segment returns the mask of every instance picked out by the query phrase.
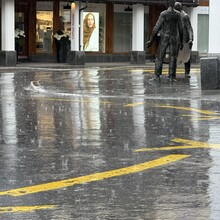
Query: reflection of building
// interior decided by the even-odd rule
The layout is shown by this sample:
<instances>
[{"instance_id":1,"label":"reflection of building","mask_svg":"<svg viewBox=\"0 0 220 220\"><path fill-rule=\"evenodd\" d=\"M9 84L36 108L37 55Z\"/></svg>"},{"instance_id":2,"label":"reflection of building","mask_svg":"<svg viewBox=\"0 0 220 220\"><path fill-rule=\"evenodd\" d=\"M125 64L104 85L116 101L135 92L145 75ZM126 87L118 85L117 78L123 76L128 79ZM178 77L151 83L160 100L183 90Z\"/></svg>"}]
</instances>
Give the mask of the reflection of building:
<instances>
[{"instance_id":1,"label":"reflection of building","mask_svg":"<svg viewBox=\"0 0 220 220\"><path fill-rule=\"evenodd\" d=\"M156 44L148 51L145 45L149 34L154 26L160 12L165 9L164 0L131 0L127 1L117 0L111 1L103 0L101 4L99 0L75 1L79 6L79 13L81 17L79 18L80 28L82 25L82 12L89 12L99 13L99 51L91 53L85 53L85 62L103 61L107 62L130 61L131 52L136 52L132 55L134 59L141 54L155 55L156 49ZM11 17L11 10L15 6L17 16L14 24L21 27L25 30L26 38L24 48L21 55L36 61L55 61L56 49L52 41L50 48L44 49L44 38L40 35L39 30L46 32L50 28L53 33L62 28L66 32L71 33L71 27L70 2L58 0L57 1L27 0L11 0L9 1L2 1L2 10L7 10ZM184 6L197 6L199 1L195 0L180 0ZM193 19L200 11L192 7L186 7L187 11ZM6 26L10 26L7 16L7 11L4 15L6 19L2 17L1 20L8 22L2 24L2 29ZM82 32L79 32L79 50L82 50ZM194 26L201 22L195 18L192 22ZM9 48L0 48L4 51L11 51L13 44ZM5 40L3 35L1 40L3 46ZM193 50L197 50L197 44L194 44ZM209 3L205 0L199 2L206 2L203 6ZM194 37L197 38L197 31ZM9 3L9 7L5 6ZM194 15L194 10L197 13ZM8 32L7 36L11 35Z\"/></svg>"}]
</instances>

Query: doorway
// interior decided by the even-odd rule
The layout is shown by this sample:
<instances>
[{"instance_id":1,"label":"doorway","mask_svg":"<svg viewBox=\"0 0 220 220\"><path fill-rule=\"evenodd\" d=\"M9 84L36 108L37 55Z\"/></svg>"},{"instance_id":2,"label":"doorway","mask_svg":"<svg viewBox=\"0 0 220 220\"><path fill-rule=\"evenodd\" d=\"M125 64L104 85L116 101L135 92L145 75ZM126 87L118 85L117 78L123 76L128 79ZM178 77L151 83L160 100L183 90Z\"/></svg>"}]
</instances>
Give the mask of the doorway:
<instances>
[{"instance_id":1,"label":"doorway","mask_svg":"<svg viewBox=\"0 0 220 220\"><path fill-rule=\"evenodd\" d=\"M21 58L26 58L28 55L28 44L29 34L27 29L28 25L28 21L27 17L28 13L28 8L24 6L22 7L18 6L17 8L16 6L15 17L15 30L19 31L24 33L25 37L24 38L20 43L18 48L17 49L18 56Z\"/></svg>"},{"instance_id":2,"label":"doorway","mask_svg":"<svg viewBox=\"0 0 220 220\"><path fill-rule=\"evenodd\" d=\"M52 54L53 50L52 51L53 33L53 2L51 1L47 2L37 1L36 8L36 53L48 53Z\"/></svg>"}]
</instances>

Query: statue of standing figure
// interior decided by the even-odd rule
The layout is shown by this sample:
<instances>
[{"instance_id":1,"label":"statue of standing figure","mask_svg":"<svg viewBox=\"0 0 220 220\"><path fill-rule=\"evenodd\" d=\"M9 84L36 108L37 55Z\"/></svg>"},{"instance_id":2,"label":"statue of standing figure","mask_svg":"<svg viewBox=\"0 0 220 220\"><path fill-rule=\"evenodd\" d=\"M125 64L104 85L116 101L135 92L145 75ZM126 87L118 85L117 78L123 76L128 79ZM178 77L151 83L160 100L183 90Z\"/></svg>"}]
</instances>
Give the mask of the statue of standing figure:
<instances>
[{"instance_id":1,"label":"statue of standing figure","mask_svg":"<svg viewBox=\"0 0 220 220\"><path fill-rule=\"evenodd\" d=\"M182 63L184 64L185 72L185 77L189 78L190 77L190 73L191 61L190 62L191 50L192 48L194 35L193 34L193 29L190 20L189 15L184 11L183 10L182 5L180 2L176 2L173 8L180 12L183 29L183 49L179 51L178 57L177 60L177 64L181 64Z\"/></svg>"},{"instance_id":2,"label":"statue of standing figure","mask_svg":"<svg viewBox=\"0 0 220 220\"><path fill-rule=\"evenodd\" d=\"M176 78L177 57L179 49L182 49L183 31L183 30L180 13L174 9L175 0L166 0L168 8L162 12L161 13L153 29L152 33L148 42L147 43L147 47L150 47L155 39L158 33L160 32L160 36L161 36L159 44L157 51L155 62L155 71L156 79L160 79L162 72L163 65L163 61L165 57L167 48L169 48L169 75L168 75L171 81L175 80Z\"/></svg>"}]
</instances>

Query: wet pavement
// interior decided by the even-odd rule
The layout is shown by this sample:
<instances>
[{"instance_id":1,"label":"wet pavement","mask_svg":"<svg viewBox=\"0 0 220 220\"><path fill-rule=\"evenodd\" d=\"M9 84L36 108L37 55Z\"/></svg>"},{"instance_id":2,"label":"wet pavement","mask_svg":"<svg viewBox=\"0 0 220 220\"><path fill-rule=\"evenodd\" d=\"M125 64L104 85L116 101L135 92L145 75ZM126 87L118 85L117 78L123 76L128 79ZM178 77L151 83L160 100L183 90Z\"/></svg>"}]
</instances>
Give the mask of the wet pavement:
<instances>
[{"instance_id":1,"label":"wet pavement","mask_svg":"<svg viewBox=\"0 0 220 220\"><path fill-rule=\"evenodd\" d=\"M152 64L142 66L120 65L107 65L78 67L62 66L54 65L41 66L33 65L20 65L16 68L0 68L0 75L0 177L0 220L7 220L146 220L218 220L220 215L220 130L219 126L220 118L220 90L211 90L201 91L199 66L193 66L190 79L184 78L183 69L178 67L177 81L172 83L167 77L167 67L165 66L161 82L154 81L153 68ZM39 80L41 86L33 87L30 83L35 80Z\"/></svg>"}]
</instances>

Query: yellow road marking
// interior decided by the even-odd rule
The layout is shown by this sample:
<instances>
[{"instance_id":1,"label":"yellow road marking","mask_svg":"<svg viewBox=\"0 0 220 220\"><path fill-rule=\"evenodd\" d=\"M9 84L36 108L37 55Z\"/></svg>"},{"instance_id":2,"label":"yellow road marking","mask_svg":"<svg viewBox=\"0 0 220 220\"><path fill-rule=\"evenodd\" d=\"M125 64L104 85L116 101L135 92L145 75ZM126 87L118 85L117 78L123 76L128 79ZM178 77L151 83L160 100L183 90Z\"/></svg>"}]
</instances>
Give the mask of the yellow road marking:
<instances>
[{"instance_id":1,"label":"yellow road marking","mask_svg":"<svg viewBox=\"0 0 220 220\"><path fill-rule=\"evenodd\" d=\"M213 120L220 119L220 116L208 117L209 116L205 117L200 117L196 119L191 119L194 120L201 120L199 121L206 120Z\"/></svg>"},{"instance_id":2,"label":"yellow road marking","mask_svg":"<svg viewBox=\"0 0 220 220\"><path fill-rule=\"evenodd\" d=\"M133 107L137 106L142 105L145 103L143 102L135 102L137 103L132 103L124 105L124 107Z\"/></svg>"},{"instance_id":3,"label":"yellow road marking","mask_svg":"<svg viewBox=\"0 0 220 220\"><path fill-rule=\"evenodd\" d=\"M204 142L193 141L184 139L177 138L175 139L170 140L177 143L187 144L184 147L183 145L177 146L167 146L163 147L147 148L143 148L135 150L134 152L138 152L153 151L171 150L184 149L201 148L205 148L220 149L220 144L212 144Z\"/></svg>"},{"instance_id":4,"label":"yellow road marking","mask_svg":"<svg viewBox=\"0 0 220 220\"><path fill-rule=\"evenodd\" d=\"M0 207L0 214L7 213L22 212L29 212L38 210L47 209L52 209L58 207L54 205L45 205L43 206L26 206L10 207Z\"/></svg>"},{"instance_id":5,"label":"yellow road marking","mask_svg":"<svg viewBox=\"0 0 220 220\"><path fill-rule=\"evenodd\" d=\"M54 190L58 189L72 186L90 182L97 181L118 176L125 175L142 171L152 168L168 164L188 157L191 155L178 154L174 154L176 155L170 155L159 158L154 160L124 168L109 171L98 173L92 174L80 177L72 178L65 180L36 185L22 188L14 189L6 191L0 192L0 196L4 195L17 196L23 196L29 194L37 193L47 191Z\"/></svg>"},{"instance_id":6,"label":"yellow road marking","mask_svg":"<svg viewBox=\"0 0 220 220\"><path fill-rule=\"evenodd\" d=\"M202 114L211 115L216 115L217 113L212 111L206 110L202 110L194 108L183 107L179 106L171 106L163 105L159 105L155 107L168 108L169 108L181 110L184 110L197 112Z\"/></svg>"},{"instance_id":7,"label":"yellow road marking","mask_svg":"<svg viewBox=\"0 0 220 220\"><path fill-rule=\"evenodd\" d=\"M149 69L132 69L128 71L131 72L136 72L138 73L143 72L154 73L155 69L154 71L154 67L153 67ZM179 67L176 71L177 74L183 74L185 72L184 69L180 68ZM195 68L191 69L191 72L200 72L200 69L198 68ZM164 68L166 69L163 69L162 73L168 73L168 69Z\"/></svg>"},{"instance_id":8,"label":"yellow road marking","mask_svg":"<svg viewBox=\"0 0 220 220\"><path fill-rule=\"evenodd\" d=\"M206 120L213 120L220 119L220 116L208 116L196 117L193 115L189 115L183 114L180 116L189 117L194 117L190 120L197 120L195 121L201 120L199 121Z\"/></svg>"}]
</instances>

